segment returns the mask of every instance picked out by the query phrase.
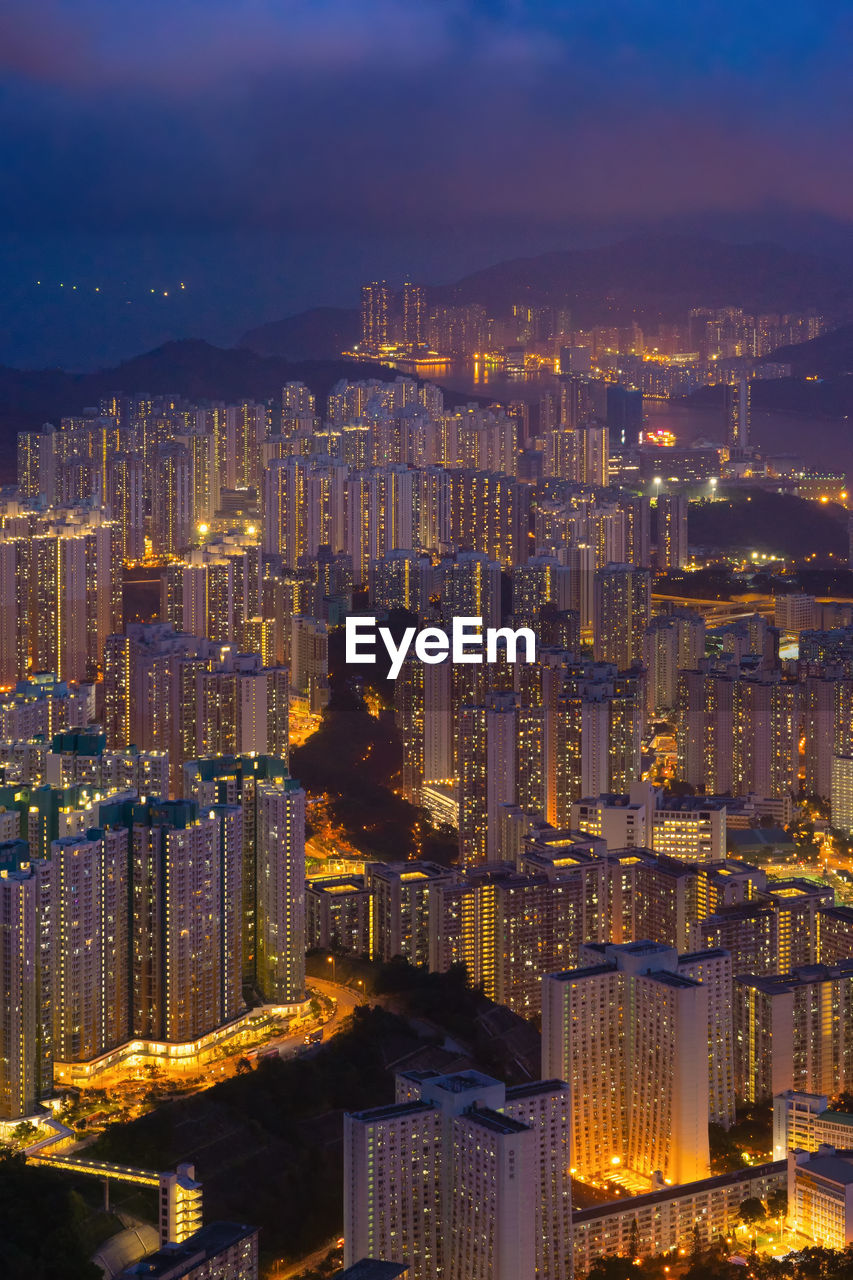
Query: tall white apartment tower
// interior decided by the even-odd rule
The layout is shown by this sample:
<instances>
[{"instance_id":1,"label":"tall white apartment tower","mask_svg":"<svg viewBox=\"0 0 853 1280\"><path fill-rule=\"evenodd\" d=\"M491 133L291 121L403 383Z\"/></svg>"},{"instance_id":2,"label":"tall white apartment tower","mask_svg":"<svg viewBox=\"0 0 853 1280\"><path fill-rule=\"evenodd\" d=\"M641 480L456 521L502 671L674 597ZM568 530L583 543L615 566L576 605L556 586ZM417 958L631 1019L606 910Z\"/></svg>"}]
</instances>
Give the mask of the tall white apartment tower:
<instances>
[{"instance_id":1,"label":"tall white apartment tower","mask_svg":"<svg viewBox=\"0 0 853 1280\"><path fill-rule=\"evenodd\" d=\"M709 1175L708 1121L709 1117L709 990L704 983L680 973L676 949L649 942L623 944L591 944L581 950L585 967L543 978L543 1069L568 1081L573 1101L571 1166L583 1175L599 1176L621 1165L646 1178L657 1170L674 1183L698 1180Z\"/></svg>"},{"instance_id":2,"label":"tall white apartment tower","mask_svg":"<svg viewBox=\"0 0 853 1280\"><path fill-rule=\"evenodd\" d=\"M568 1092L560 1081L547 1081L512 1089L473 1070L445 1076L430 1072L410 1072L397 1077L397 1104L345 1117L345 1265L366 1256L408 1265L413 1280L565 1280L571 1275L571 1230L568 1161Z\"/></svg>"}]
</instances>

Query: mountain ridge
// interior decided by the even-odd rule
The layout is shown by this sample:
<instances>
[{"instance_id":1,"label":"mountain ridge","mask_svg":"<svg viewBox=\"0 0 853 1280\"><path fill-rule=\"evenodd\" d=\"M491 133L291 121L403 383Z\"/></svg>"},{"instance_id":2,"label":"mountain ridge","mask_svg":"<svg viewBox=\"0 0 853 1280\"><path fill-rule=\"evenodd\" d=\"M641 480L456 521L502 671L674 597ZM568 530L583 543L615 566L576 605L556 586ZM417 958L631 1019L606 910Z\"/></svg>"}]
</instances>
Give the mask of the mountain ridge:
<instances>
[{"instance_id":1,"label":"mountain ridge","mask_svg":"<svg viewBox=\"0 0 853 1280\"><path fill-rule=\"evenodd\" d=\"M631 237L591 249L569 249L505 260L462 277L450 284L425 286L429 305L462 305L480 302L495 314L508 314L513 303L568 304L574 325L626 323L631 320L682 320L689 306L740 306L748 312L781 312L818 310L839 321L853 316L853 266L763 240L740 244L694 235L656 234ZM343 339L340 351L358 337L358 310L342 308L314 308L247 331L239 342L261 353L304 358L307 354L329 358L335 339Z\"/></svg>"},{"instance_id":2,"label":"mountain ridge","mask_svg":"<svg viewBox=\"0 0 853 1280\"><path fill-rule=\"evenodd\" d=\"M220 348L199 338L168 342L107 369L89 373L70 373L60 369L23 370L0 366L0 480L7 481L15 477L15 433L39 428L42 424L78 414L97 404L102 397L117 394L177 395L192 401L204 400L233 402L244 398L277 399L286 381L302 381L322 400L341 378L355 380L376 377L392 380L400 371L374 363L337 360L290 361L277 357L265 357L242 347Z\"/></svg>"}]
</instances>

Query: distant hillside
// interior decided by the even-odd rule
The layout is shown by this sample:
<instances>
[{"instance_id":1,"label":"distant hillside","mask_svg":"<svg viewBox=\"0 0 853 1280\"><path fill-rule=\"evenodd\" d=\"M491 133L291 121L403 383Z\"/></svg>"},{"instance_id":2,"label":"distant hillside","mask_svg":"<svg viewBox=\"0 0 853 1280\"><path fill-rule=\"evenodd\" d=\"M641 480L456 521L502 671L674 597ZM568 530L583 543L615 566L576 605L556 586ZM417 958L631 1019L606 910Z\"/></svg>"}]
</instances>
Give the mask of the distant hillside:
<instances>
[{"instance_id":1,"label":"distant hillside","mask_svg":"<svg viewBox=\"0 0 853 1280\"><path fill-rule=\"evenodd\" d=\"M752 409L845 420L838 443L844 454L838 461L840 468L850 470L851 445L849 424L853 419L853 323L847 323L807 343L779 348L767 358L790 364L792 372L791 378L754 381L752 385ZM720 403L720 388L703 388L692 397L695 403Z\"/></svg>"},{"instance_id":2,"label":"distant hillside","mask_svg":"<svg viewBox=\"0 0 853 1280\"><path fill-rule=\"evenodd\" d=\"M712 503L691 503L688 515L689 541L694 545L729 551L746 548L802 560L808 555L845 557L847 548L846 511L834 505L824 506L791 495L767 492L760 489L734 490L722 484L720 488L720 499Z\"/></svg>"},{"instance_id":3,"label":"distant hillside","mask_svg":"<svg viewBox=\"0 0 853 1280\"><path fill-rule=\"evenodd\" d=\"M292 360L321 359L338 360L341 351L349 349L359 338L359 312L354 309L324 307L309 310L276 322L265 324L249 330L240 340L240 345L264 356L277 356Z\"/></svg>"},{"instance_id":4,"label":"distant hillside","mask_svg":"<svg viewBox=\"0 0 853 1280\"><path fill-rule=\"evenodd\" d=\"M793 375L806 376L817 376L826 378L847 376L853 373L853 324L847 323L806 343L779 348L768 358L791 364Z\"/></svg>"},{"instance_id":5,"label":"distant hillside","mask_svg":"<svg viewBox=\"0 0 853 1280\"><path fill-rule=\"evenodd\" d=\"M0 480L7 482L15 477L15 434L96 406L102 397L120 393L176 394L192 400L223 400L231 402L246 397L261 400L280 396L282 386L289 381L303 381L322 399L340 378L397 377L397 371L374 364L358 364L341 360L291 361L275 357L264 357L244 348L222 349L202 341L190 340L168 343L107 370L82 375L59 370L23 371L0 366Z\"/></svg>"},{"instance_id":6,"label":"distant hillside","mask_svg":"<svg viewBox=\"0 0 853 1280\"><path fill-rule=\"evenodd\" d=\"M431 302L481 302L495 310L505 310L517 301L554 302L568 299L576 319L585 324L634 311L677 319L691 306L741 306L748 310L806 310L811 307L839 317L853 314L853 272L820 258L769 243L729 244L705 238L681 236L645 236L594 249L561 251L502 263L465 277L454 284L429 290Z\"/></svg>"},{"instance_id":7,"label":"distant hillside","mask_svg":"<svg viewBox=\"0 0 853 1280\"><path fill-rule=\"evenodd\" d=\"M791 311L815 309L840 321L853 315L853 269L770 243L730 244L701 237L648 235L597 248L561 251L499 263L448 284L427 287L429 305L483 304L495 315L506 315L515 302L569 305L575 324L628 322L632 317L650 322L683 320L690 306L741 306L748 311ZM246 332L240 343L261 354L314 359L332 359L358 337L358 311L338 308L316 308Z\"/></svg>"},{"instance_id":8,"label":"distant hillside","mask_svg":"<svg viewBox=\"0 0 853 1280\"><path fill-rule=\"evenodd\" d=\"M221 349L199 339L168 343L107 370L82 375L58 370L23 371L0 366L0 483L15 479L15 434L96 406L102 397L120 393L174 394L194 401L255 399L260 401L279 397L286 381L303 381L322 402L337 381L373 378L392 380L400 375L399 371L382 365L338 359L293 361L274 356L263 356L245 348ZM447 403L456 405L478 397L446 393Z\"/></svg>"}]
</instances>

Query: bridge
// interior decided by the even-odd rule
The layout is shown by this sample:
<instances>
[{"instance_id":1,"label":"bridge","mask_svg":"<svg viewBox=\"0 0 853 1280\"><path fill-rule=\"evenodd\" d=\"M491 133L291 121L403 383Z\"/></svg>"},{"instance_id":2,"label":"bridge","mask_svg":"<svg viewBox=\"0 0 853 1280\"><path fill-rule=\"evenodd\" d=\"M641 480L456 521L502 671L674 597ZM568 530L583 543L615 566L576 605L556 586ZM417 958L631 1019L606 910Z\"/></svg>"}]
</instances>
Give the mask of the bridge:
<instances>
[{"instance_id":1,"label":"bridge","mask_svg":"<svg viewBox=\"0 0 853 1280\"><path fill-rule=\"evenodd\" d=\"M95 1177L104 1182L104 1209L109 1211L109 1188L111 1182L159 1189L160 1237L162 1242L181 1243L201 1227L202 1219L202 1185L195 1180L194 1166L182 1163L175 1171L152 1171L90 1158L72 1151L53 1151L55 1147L76 1142L75 1131L53 1118L46 1121L52 1132L27 1147L24 1152L28 1163L41 1165L80 1176Z\"/></svg>"}]
</instances>

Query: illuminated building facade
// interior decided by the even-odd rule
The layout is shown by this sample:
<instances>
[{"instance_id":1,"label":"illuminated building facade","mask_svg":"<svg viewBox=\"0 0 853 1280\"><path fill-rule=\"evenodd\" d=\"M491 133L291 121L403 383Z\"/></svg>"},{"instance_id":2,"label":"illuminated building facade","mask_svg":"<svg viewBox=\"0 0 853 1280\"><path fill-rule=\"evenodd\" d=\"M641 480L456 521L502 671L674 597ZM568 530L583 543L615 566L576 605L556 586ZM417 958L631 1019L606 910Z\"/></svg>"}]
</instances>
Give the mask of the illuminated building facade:
<instances>
[{"instance_id":1,"label":"illuminated building facade","mask_svg":"<svg viewBox=\"0 0 853 1280\"><path fill-rule=\"evenodd\" d=\"M783 973L823 961L824 908L832 905L832 890L804 880L774 880L745 902L721 907L693 927L692 934L695 946L723 947L731 954L734 973L765 975Z\"/></svg>"},{"instance_id":2,"label":"illuminated building facade","mask_svg":"<svg viewBox=\"0 0 853 1280\"><path fill-rule=\"evenodd\" d=\"M155 624L130 624L122 635L109 636L104 651L104 724L108 747L119 751L134 742L142 751L166 751L170 762L173 795L179 794L182 764L205 755L228 755L249 751L287 757L290 677L286 667L264 668L260 653L238 654L229 645L220 645Z\"/></svg>"},{"instance_id":3,"label":"illuminated building facade","mask_svg":"<svg viewBox=\"0 0 853 1280\"><path fill-rule=\"evenodd\" d=\"M643 637L650 620L650 576L648 571L626 564L609 564L595 573L595 586L593 628L595 661L613 664L621 673L640 663L643 657Z\"/></svg>"},{"instance_id":4,"label":"illuminated building facade","mask_svg":"<svg viewBox=\"0 0 853 1280\"><path fill-rule=\"evenodd\" d=\"M659 495L656 503L658 538L658 568L665 572L682 569L688 561L688 500L683 494L667 494Z\"/></svg>"},{"instance_id":5,"label":"illuminated building facade","mask_svg":"<svg viewBox=\"0 0 853 1280\"><path fill-rule=\"evenodd\" d=\"M792 1229L825 1249L842 1250L853 1243L853 1149L839 1150L827 1145L816 1152L792 1151L788 1152L788 1215Z\"/></svg>"},{"instance_id":6,"label":"illuminated building facade","mask_svg":"<svg viewBox=\"0 0 853 1280\"><path fill-rule=\"evenodd\" d=\"M255 874L255 926L256 948L255 977L256 985L266 1003L289 1004L301 1001L305 995L305 794L295 780L282 778L255 782L256 829Z\"/></svg>"},{"instance_id":7,"label":"illuminated building facade","mask_svg":"<svg viewBox=\"0 0 853 1280\"><path fill-rule=\"evenodd\" d=\"M131 895L132 907L131 1016L133 1036L183 1042L199 1038L242 1011L242 814L238 806L216 806L200 814L195 802L150 801L133 805L130 813L106 813L118 823L131 818Z\"/></svg>"},{"instance_id":8,"label":"illuminated building facade","mask_svg":"<svg viewBox=\"0 0 853 1280\"><path fill-rule=\"evenodd\" d=\"M61 838L52 843L47 871L49 881L51 956L50 966L53 1019L53 1055L59 1062L87 1061L126 1041L130 1030L130 924L127 906L130 895L129 829L120 827L115 829L91 829L84 835Z\"/></svg>"},{"instance_id":9,"label":"illuminated building facade","mask_svg":"<svg viewBox=\"0 0 853 1280\"><path fill-rule=\"evenodd\" d=\"M773 1155L775 1160L785 1160L788 1152L796 1150L813 1152L824 1146L843 1148L850 1144L853 1131L853 1116L849 1111L829 1109L829 1099L826 1095L812 1094L788 1090L773 1097Z\"/></svg>"},{"instance_id":10,"label":"illuminated building facade","mask_svg":"<svg viewBox=\"0 0 853 1280\"><path fill-rule=\"evenodd\" d=\"M361 300L361 345L367 353L376 353L391 340L389 326L392 301L391 291L386 281L376 281L363 286Z\"/></svg>"},{"instance_id":11,"label":"illuminated building facade","mask_svg":"<svg viewBox=\"0 0 853 1280\"><path fill-rule=\"evenodd\" d=\"M646 703L649 716L671 713L677 706L679 672L696 670L705 654L705 624L700 615L684 610L662 615L652 619L643 637L643 662L646 669Z\"/></svg>"},{"instance_id":12,"label":"illuminated building facade","mask_svg":"<svg viewBox=\"0 0 853 1280\"><path fill-rule=\"evenodd\" d=\"M543 1072L567 1081L573 1101L572 1168L582 1175L596 1177L623 1166L643 1178L658 1170L673 1182L691 1182L709 1174L707 1124L710 1112L709 987L681 972L681 962L674 949L643 941L622 946L588 946L583 951L587 966L543 978Z\"/></svg>"},{"instance_id":13,"label":"illuminated building facade","mask_svg":"<svg viewBox=\"0 0 853 1280\"><path fill-rule=\"evenodd\" d=\"M772 671L751 676L734 669L727 671L683 671L678 679L678 775L694 785L701 784L713 794L754 795L772 798L785 796L797 789L801 711L800 686Z\"/></svg>"},{"instance_id":14,"label":"illuminated building facade","mask_svg":"<svg viewBox=\"0 0 853 1280\"><path fill-rule=\"evenodd\" d=\"M52 1090L52 1051L50 1015L49 946L45 931L45 922L48 917L48 892L42 867L29 863L26 847L22 842L0 845L0 1015L0 1119L13 1120L32 1115L38 1102Z\"/></svg>"},{"instance_id":15,"label":"illuminated building facade","mask_svg":"<svg viewBox=\"0 0 853 1280\"><path fill-rule=\"evenodd\" d=\"M93 678L98 669L106 637L121 624L121 547L118 527L93 510L74 509L56 513L49 511L32 520L21 518L21 534L15 534L15 521L9 521L0 533L0 596L3 608L3 643L0 647L0 677L8 683L26 677L29 671L55 673L60 680L80 681Z\"/></svg>"},{"instance_id":16,"label":"illuminated building facade","mask_svg":"<svg viewBox=\"0 0 853 1280\"><path fill-rule=\"evenodd\" d=\"M575 1210L573 1216L573 1250L576 1275L586 1274L598 1258L627 1257L638 1247L641 1257L657 1256L675 1250L689 1252L697 1240L708 1243L733 1234L741 1224L740 1209L745 1199L756 1198L765 1202L771 1193L785 1190L786 1166L783 1159L772 1163L755 1166L685 1184L657 1186L655 1190L639 1196L621 1196L615 1202Z\"/></svg>"},{"instance_id":17,"label":"illuminated building facade","mask_svg":"<svg viewBox=\"0 0 853 1280\"><path fill-rule=\"evenodd\" d=\"M853 1081L853 1012L853 959L848 958L835 965L806 965L786 974L738 975L734 979L735 1079L737 1094L751 1101L766 1099L789 1090L832 1095L850 1088Z\"/></svg>"},{"instance_id":18,"label":"illuminated building facade","mask_svg":"<svg viewBox=\"0 0 853 1280\"><path fill-rule=\"evenodd\" d=\"M236 757L223 756L189 762L184 768L185 792L198 802L202 810L212 804L239 804L243 815L243 954L244 988L265 994L277 990L280 995L267 997L275 1003L286 1002L280 993L289 983L298 994L304 981L303 953L305 928L302 893L304 878L304 795L288 774L284 759L262 755ZM263 946L263 964L259 970L259 948ZM303 997L296 993L294 1002Z\"/></svg>"},{"instance_id":19,"label":"illuminated building facade","mask_svg":"<svg viewBox=\"0 0 853 1280\"><path fill-rule=\"evenodd\" d=\"M568 1093L558 1080L510 1088L473 1070L446 1076L427 1071L398 1074L396 1104L345 1116L344 1195L345 1265L360 1257L403 1261L417 1280L448 1275L457 1280L533 1280L538 1274L562 1279L571 1275L571 1217L568 1170L569 1134Z\"/></svg>"},{"instance_id":20,"label":"illuminated building facade","mask_svg":"<svg viewBox=\"0 0 853 1280\"><path fill-rule=\"evenodd\" d=\"M369 954L372 896L366 885L364 875L314 877L306 884L306 945L308 949L327 949L346 952L357 956Z\"/></svg>"}]
</instances>

